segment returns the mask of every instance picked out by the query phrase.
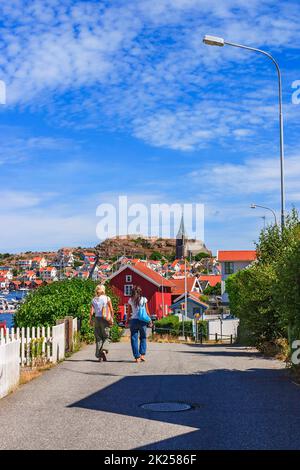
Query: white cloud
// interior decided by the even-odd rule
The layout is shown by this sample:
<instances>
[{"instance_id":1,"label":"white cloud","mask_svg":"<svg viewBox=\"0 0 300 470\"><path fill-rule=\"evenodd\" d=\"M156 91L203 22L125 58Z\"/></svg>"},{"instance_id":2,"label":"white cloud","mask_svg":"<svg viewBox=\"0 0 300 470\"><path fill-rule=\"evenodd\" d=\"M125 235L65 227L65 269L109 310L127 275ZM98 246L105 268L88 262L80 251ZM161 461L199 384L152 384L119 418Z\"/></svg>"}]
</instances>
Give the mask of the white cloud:
<instances>
[{"instance_id":1,"label":"white cloud","mask_svg":"<svg viewBox=\"0 0 300 470\"><path fill-rule=\"evenodd\" d=\"M195 171L190 174L194 181L204 180L206 185L215 197L220 196L224 199L228 198L232 199L237 198L248 198L250 204L250 196L260 195L264 194L264 197L270 199L275 197L277 201L279 200L280 180L279 155L277 158L259 158L259 157L248 159L241 163L228 163L207 165L198 171ZM286 157L285 164L285 175L286 183L287 201L290 205L299 200L300 192L300 188L299 184L300 178L300 159L298 155Z\"/></svg>"},{"instance_id":2,"label":"white cloud","mask_svg":"<svg viewBox=\"0 0 300 470\"><path fill-rule=\"evenodd\" d=\"M1 211L9 211L31 207L36 206L40 203L42 199L38 195L28 192L19 191L5 190L0 190L0 199L2 202L2 207Z\"/></svg>"},{"instance_id":3,"label":"white cloud","mask_svg":"<svg viewBox=\"0 0 300 470\"><path fill-rule=\"evenodd\" d=\"M262 127L277 125L275 73L272 64L254 54L228 47L221 50L202 45L202 34L211 33L221 34L231 40L273 49L283 46L293 48L297 46L294 39L300 32L300 6L291 0L288 7L282 2L276 4L271 0L258 1L230 0L225 2L200 0L142 0L114 2L108 6L101 2L87 1L55 0L51 2L12 0L1 5L4 20L1 35L0 75L7 83L7 100L13 105L40 107L50 103L55 117L64 123L77 121L77 125L84 127L98 127L105 126L126 128L136 136L152 145L184 150L200 148L217 138L222 145L222 139L233 138L241 142ZM256 72L255 66L259 62L261 72ZM67 104L64 98L65 91L69 93ZM222 87L226 72L226 88Z\"/></svg>"},{"instance_id":4,"label":"white cloud","mask_svg":"<svg viewBox=\"0 0 300 470\"><path fill-rule=\"evenodd\" d=\"M3 136L0 151L0 165L6 163L18 163L38 154L39 156L48 151L52 151L61 152L72 149L73 151L78 149L79 143L74 143L71 139L62 138L39 136L34 137L14 136L12 134L12 129L1 129Z\"/></svg>"}]
</instances>

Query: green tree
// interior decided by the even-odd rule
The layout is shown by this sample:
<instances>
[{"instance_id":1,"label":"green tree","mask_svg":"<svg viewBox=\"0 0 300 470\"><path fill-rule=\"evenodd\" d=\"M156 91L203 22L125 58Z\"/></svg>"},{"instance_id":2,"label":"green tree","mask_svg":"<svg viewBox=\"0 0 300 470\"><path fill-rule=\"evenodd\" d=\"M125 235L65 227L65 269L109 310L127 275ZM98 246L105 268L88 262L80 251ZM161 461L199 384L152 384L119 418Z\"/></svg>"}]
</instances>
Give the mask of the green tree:
<instances>
[{"instance_id":1,"label":"green tree","mask_svg":"<svg viewBox=\"0 0 300 470\"><path fill-rule=\"evenodd\" d=\"M291 329L296 334L300 333L299 308L300 285L299 264L299 242L300 234L299 215L294 208L291 213L287 215L283 232L278 225L269 226L261 232L256 248L257 252L257 261L251 266L229 277L226 281L226 288L229 298L231 312L240 318L240 337L245 341L259 346L265 341L273 342L282 337L287 338Z\"/></svg>"},{"instance_id":2,"label":"green tree","mask_svg":"<svg viewBox=\"0 0 300 470\"><path fill-rule=\"evenodd\" d=\"M249 268L242 270L231 276L226 281L226 289L229 296L231 313L240 318L240 330L239 335L243 342L258 346L265 341L271 341L283 335L284 333L279 320L280 312L273 298L273 287L276 280L276 274L273 266L269 265L261 266L257 264Z\"/></svg>"},{"instance_id":3,"label":"green tree","mask_svg":"<svg viewBox=\"0 0 300 470\"><path fill-rule=\"evenodd\" d=\"M208 296L215 295L221 295L221 284L220 282L213 286L208 285L204 291L203 293Z\"/></svg>"},{"instance_id":4,"label":"green tree","mask_svg":"<svg viewBox=\"0 0 300 470\"><path fill-rule=\"evenodd\" d=\"M74 268L76 269L76 268L81 266L83 265L82 261L76 260L75 258L73 265Z\"/></svg>"},{"instance_id":5,"label":"green tree","mask_svg":"<svg viewBox=\"0 0 300 470\"><path fill-rule=\"evenodd\" d=\"M204 258L210 258L211 256L207 253L204 252L200 252L194 256L194 260L197 261L199 261Z\"/></svg>"},{"instance_id":6,"label":"green tree","mask_svg":"<svg viewBox=\"0 0 300 470\"><path fill-rule=\"evenodd\" d=\"M69 316L78 317L81 321L81 331L82 339L89 342L94 340L93 331L89 324L89 315L91 303L97 282L90 280L72 279L55 282L31 292L18 310L15 318L16 326L22 327L43 326L51 326L56 324L56 320ZM107 295L111 296L114 312L118 312L118 299L107 285Z\"/></svg>"},{"instance_id":7,"label":"green tree","mask_svg":"<svg viewBox=\"0 0 300 470\"><path fill-rule=\"evenodd\" d=\"M161 253L157 251L153 251L150 256L150 259L153 260L160 261L163 257Z\"/></svg>"},{"instance_id":8,"label":"green tree","mask_svg":"<svg viewBox=\"0 0 300 470\"><path fill-rule=\"evenodd\" d=\"M274 285L273 294L276 304L280 306L281 317L280 318L282 327L286 329L291 342L295 339L300 339L300 224L294 230L294 237L290 244L286 248L277 262L275 267L277 276L277 283Z\"/></svg>"}]
</instances>

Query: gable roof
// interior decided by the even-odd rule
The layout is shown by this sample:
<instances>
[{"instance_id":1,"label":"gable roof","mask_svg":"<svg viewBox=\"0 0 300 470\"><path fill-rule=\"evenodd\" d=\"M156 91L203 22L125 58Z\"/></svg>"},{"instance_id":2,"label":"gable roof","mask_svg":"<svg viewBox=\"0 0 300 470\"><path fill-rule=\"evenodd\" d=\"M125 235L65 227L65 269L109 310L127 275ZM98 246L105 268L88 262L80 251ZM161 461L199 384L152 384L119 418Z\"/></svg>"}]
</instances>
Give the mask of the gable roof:
<instances>
[{"instance_id":1,"label":"gable roof","mask_svg":"<svg viewBox=\"0 0 300 470\"><path fill-rule=\"evenodd\" d=\"M147 266L143 263L137 263L134 265L130 265L130 264L123 266L116 272L109 276L107 280L111 280L127 268L131 270L145 278L157 286L174 287L173 279L172 281L163 277L157 272L153 270Z\"/></svg>"},{"instance_id":2,"label":"gable roof","mask_svg":"<svg viewBox=\"0 0 300 470\"><path fill-rule=\"evenodd\" d=\"M208 308L208 304L200 300L196 293L192 293L190 292L188 293L187 294L187 299L199 304L205 307L206 308ZM183 293L174 300L171 307L180 301L185 299L185 294Z\"/></svg>"},{"instance_id":3,"label":"gable roof","mask_svg":"<svg viewBox=\"0 0 300 470\"><path fill-rule=\"evenodd\" d=\"M172 281L175 285L173 289L172 290L172 294L177 294L179 295L185 292L185 279L183 278L177 279L173 278ZM195 282L197 278L195 277L187 277L187 291L189 292L193 289Z\"/></svg>"},{"instance_id":4,"label":"gable roof","mask_svg":"<svg viewBox=\"0 0 300 470\"><path fill-rule=\"evenodd\" d=\"M256 258L256 251L254 250L222 250L217 252L217 259L219 262L242 261L254 261Z\"/></svg>"},{"instance_id":5,"label":"gable roof","mask_svg":"<svg viewBox=\"0 0 300 470\"><path fill-rule=\"evenodd\" d=\"M207 281L211 287L214 287L216 284L221 283L221 275L200 275L200 281Z\"/></svg>"}]
</instances>

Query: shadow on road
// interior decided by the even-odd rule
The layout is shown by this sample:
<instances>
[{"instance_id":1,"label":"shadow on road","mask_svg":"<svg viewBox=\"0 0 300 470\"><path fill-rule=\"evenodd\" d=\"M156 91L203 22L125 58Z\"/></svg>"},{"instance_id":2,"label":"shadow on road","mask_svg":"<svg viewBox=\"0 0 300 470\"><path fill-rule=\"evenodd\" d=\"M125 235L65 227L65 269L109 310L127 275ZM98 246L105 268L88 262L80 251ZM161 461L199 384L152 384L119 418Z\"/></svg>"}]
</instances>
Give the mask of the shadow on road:
<instances>
[{"instance_id":1,"label":"shadow on road","mask_svg":"<svg viewBox=\"0 0 300 470\"><path fill-rule=\"evenodd\" d=\"M300 448L300 390L290 382L285 371L270 369L250 369L243 371L221 369L207 372L196 371L194 375L149 375L127 376L100 390L68 406L161 422L192 428L192 433L183 428L181 435L152 443L149 435L149 444L139 447L143 449L290 449ZM142 403L172 401L186 402L195 405L193 409L182 412L151 412L141 408Z\"/></svg>"},{"instance_id":2,"label":"shadow on road","mask_svg":"<svg viewBox=\"0 0 300 470\"><path fill-rule=\"evenodd\" d=\"M210 349L205 347L199 346L190 351L184 350L177 350L176 352L181 354L194 354L214 356L221 356L228 357L230 356L235 357L239 357L243 358L247 357L251 358L256 359L259 357L263 357L261 353L257 352L245 351L238 349L234 350L233 348L232 350L228 348L224 349L224 348L217 351L213 351ZM264 359L268 359L272 360L272 358L264 357Z\"/></svg>"},{"instance_id":3,"label":"shadow on road","mask_svg":"<svg viewBox=\"0 0 300 470\"><path fill-rule=\"evenodd\" d=\"M68 357L67 361L70 362L90 362L99 363L99 360L97 359L69 359ZM133 363L133 361L131 360L112 360L108 359L108 362L113 363Z\"/></svg>"}]
</instances>

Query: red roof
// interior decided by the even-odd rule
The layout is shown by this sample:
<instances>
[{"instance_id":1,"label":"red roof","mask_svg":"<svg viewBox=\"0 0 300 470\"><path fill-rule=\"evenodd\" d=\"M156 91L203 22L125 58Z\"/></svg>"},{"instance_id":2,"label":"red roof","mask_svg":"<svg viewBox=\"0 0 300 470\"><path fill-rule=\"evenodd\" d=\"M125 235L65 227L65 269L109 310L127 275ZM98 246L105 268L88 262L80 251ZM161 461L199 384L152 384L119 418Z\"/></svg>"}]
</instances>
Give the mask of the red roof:
<instances>
[{"instance_id":1,"label":"red roof","mask_svg":"<svg viewBox=\"0 0 300 470\"><path fill-rule=\"evenodd\" d=\"M157 284L166 286L170 287L174 287L174 284L173 279L171 282L170 280L165 278L155 271L148 267L143 263L138 263L134 265L134 269L139 271L147 277L152 280Z\"/></svg>"},{"instance_id":2,"label":"red roof","mask_svg":"<svg viewBox=\"0 0 300 470\"><path fill-rule=\"evenodd\" d=\"M185 292L185 280L184 278L178 279L174 279L173 277L172 281L175 286L172 290L172 294L180 295L181 294ZM187 290L189 293L192 289L196 278L194 277L187 277Z\"/></svg>"},{"instance_id":3,"label":"red roof","mask_svg":"<svg viewBox=\"0 0 300 470\"><path fill-rule=\"evenodd\" d=\"M200 275L200 281L208 281L209 285L212 287L214 287L217 283L221 283L221 275Z\"/></svg>"},{"instance_id":4,"label":"red roof","mask_svg":"<svg viewBox=\"0 0 300 470\"><path fill-rule=\"evenodd\" d=\"M256 251L254 250L231 250L225 251L221 250L223 251L218 251L218 253L217 258L219 262L224 262L243 261L252 261L256 259Z\"/></svg>"},{"instance_id":5,"label":"red roof","mask_svg":"<svg viewBox=\"0 0 300 470\"><path fill-rule=\"evenodd\" d=\"M36 272L33 270L29 270L31 271L26 271L25 275L26 274L28 276L36 275Z\"/></svg>"},{"instance_id":6,"label":"red roof","mask_svg":"<svg viewBox=\"0 0 300 470\"><path fill-rule=\"evenodd\" d=\"M174 287L173 279L172 281L163 277L157 272L148 267L145 263L140 262L134 265L128 264L124 266L123 266L116 272L110 276L108 277L108 281L112 279L127 268L132 270L136 272L151 281L155 284L159 286L172 287Z\"/></svg>"}]
</instances>

